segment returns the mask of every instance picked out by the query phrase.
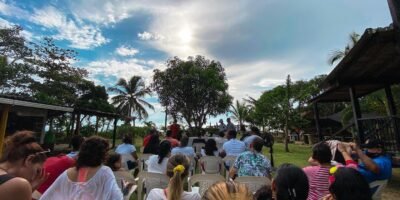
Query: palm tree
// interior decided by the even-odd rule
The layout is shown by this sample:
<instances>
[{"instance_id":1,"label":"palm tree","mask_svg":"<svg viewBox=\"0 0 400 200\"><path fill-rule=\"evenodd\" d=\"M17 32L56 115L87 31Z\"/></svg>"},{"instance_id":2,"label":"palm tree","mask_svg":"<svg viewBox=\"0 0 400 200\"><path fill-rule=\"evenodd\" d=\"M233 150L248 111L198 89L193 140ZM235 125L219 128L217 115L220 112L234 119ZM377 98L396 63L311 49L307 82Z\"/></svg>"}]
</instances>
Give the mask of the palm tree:
<instances>
[{"instance_id":1,"label":"palm tree","mask_svg":"<svg viewBox=\"0 0 400 200\"><path fill-rule=\"evenodd\" d=\"M331 65L335 63L336 61L341 60L344 56L348 54L350 50L354 47L354 45L358 42L360 35L355 32L352 32L349 36L350 42L351 43L347 44L344 50L345 51L339 50L335 50L331 55L328 61Z\"/></svg>"},{"instance_id":2,"label":"palm tree","mask_svg":"<svg viewBox=\"0 0 400 200\"><path fill-rule=\"evenodd\" d=\"M131 119L136 117L132 117L135 112L139 120L145 119L149 116L145 108L146 107L150 108L150 109L154 110L154 107L143 99L147 95L151 95L151 92L150 88L146 87L144 82L140 76L132 76L128 83L124 78L119 79L115 87L112 87L108 89L111 92L117 93L117 96L112 97L112 104L117 106L117 110L122 114L126 115Z\"/></svg>"},{"instance_id":3,"label":"palm tree","mask_svg":"<svg viewBox=\"0 0 400 200\"><path fill-rule=\"evenodd\" d=\"M241 126L243 123L245 119L245 118L248 114L249 109L247 105L243 102L244 103L240 103L237 99L236 102L235 106L233 105L231 105L231 109L230 111L233 115L233 117L232 118L239 122L239 126Z\"/></svg>"}]
</instances>

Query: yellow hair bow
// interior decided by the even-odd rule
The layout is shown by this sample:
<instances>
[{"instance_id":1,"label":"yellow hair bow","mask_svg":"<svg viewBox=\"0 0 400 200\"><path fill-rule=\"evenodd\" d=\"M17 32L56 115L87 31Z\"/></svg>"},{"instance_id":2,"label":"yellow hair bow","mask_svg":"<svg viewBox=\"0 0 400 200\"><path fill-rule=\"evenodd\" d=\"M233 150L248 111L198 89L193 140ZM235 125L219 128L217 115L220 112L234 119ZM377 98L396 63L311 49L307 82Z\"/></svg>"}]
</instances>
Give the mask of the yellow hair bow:
<instances>
[{"instance_id":1,"label":"yellow hair bow","mask_svg":"<svg viewBox=\"0 0 400 200\"><path fill-rule=\"evenodd\" d=\"M336 166L332 167L331 167L329 171L329 172L331 175L335 174L335 173L338 169L338 167Z\"/></svg>"},{"instance_id":2,"label":"yellow hair bow","mask_svg":"<svg viewBox=\"0 0 400 200\"><path fill-rule=\"evenodd\" d=\"M184 172L185 168L183 165L177 165L173 170L174 173L179 172L181 173Z\"/></svg>"}]
</instances>

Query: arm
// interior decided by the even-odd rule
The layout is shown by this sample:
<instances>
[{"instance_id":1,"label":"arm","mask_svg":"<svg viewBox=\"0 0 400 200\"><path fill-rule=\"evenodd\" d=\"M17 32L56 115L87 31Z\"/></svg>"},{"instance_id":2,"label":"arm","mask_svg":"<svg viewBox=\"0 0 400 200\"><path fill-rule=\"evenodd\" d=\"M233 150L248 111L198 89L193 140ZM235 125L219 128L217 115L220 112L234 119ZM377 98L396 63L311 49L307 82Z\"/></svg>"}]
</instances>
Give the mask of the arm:
<instances>
[{"instance_id":1,"label":"arm","mask_svg":"<svg viewBox=\"0 0 400 200\"><path fill-rule=\"evenodd\" d=\"M349 160L352 160L351 156L350 156L346 150L346 148L344 144L340 143L338 143L337 147L339 151L342 155L346 162Z\"/></svg>"},{"instance_id":2,"label":"arm","mask_svg":"<svg viewBox=\"0 0 400 200\"><path fill-rule=\"evenodd\" d=\"M378 166L372 159L365 155L363 151L357 147L356 146L356 150L357 154L362 162L364 163L366 168L372 172L376 174L378 174L380 171Z\"/></svg>"},{"instance_id":3,"label":"arm","mask_svg":"<svg viewBox=\"0 0 400 200\"><path fill-rule=\"evenodd\" d=\"M32 189L29 182L22 178L18 178L18 177L10 180L2 185L4 191L8 191L3 193L5 195L0 199L9 200L25 200L32 199Z\"/></svg>"},{"instance_id":4,"label":"arm","mask_svg":"<svg viewBox=\"0 0 400 200\"><path fill-rule=\"evenodd\" d=\"M131 153L132 157L136 160L138 160L138 157L136 151L135 151Z\"/></svg>"}]
</instances>

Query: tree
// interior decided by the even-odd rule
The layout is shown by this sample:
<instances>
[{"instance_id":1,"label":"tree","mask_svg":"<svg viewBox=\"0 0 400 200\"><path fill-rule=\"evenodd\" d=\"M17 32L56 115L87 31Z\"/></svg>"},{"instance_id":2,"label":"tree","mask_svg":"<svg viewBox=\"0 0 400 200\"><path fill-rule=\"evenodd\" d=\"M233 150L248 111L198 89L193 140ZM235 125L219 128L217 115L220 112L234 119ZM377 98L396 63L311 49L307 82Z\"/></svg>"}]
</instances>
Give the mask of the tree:
<instances>
[{"instance_id":1,"label":"tree","mask_svg":"<svg viewBox=\"0 0 400 200\"><path fill-rule=\"evenodd\" d=\"M140 76L133 76L128 82L122 78L117 82L116 86L108 89L109 91L118 94L112 98L112 104L117 106L117 110L122 114L127 116L131 119L135 114L140 120L145 119L149 116L145 108L146 107L150 109L154 110L154 108L151 104L144 100L145 95L151 95L151 91L150 88L146 87L144 82ZM129 123L129 120L126 122Z\"/></svg>"},{"instance_id":2,"label":"tree","mask_svg":"<svg viewBox=\"0 0 400 200\"><path fill-rule=\"evenodd\" d=\"M360 35L354 32L352 32L349 36L350 41L346 46L344 50L335 50L329 58L328 63L329 61L329 64L333 65L336 61L341 60L344 56L348 54L350 50L354 47L357 42L358 42Z\"/></svg>"},{"instance_id":3,"label":"tree","mask_svg":"<svg viewBox=\"0 0 400 200\"><path fill-rule=\"evenodd\" d=\"M198 133L200 129L207 121L207 116L216 116L229 110L233 98L228 93L228 85L223 67L220 62L214 60L210 61L202 56L198 56L194 58L190 56L187 61L182 60L176 57L167 61L167 69L163 71L155 70L154 72L152 88L157 92L161 105L167 108L168 112L172 115L182 118L186 121L190 129Z\"/></svg>"},{"instance_id":4,"label":"tree","mask_svg":"<svg viewBox=\"0 0 400 200\"><path fill-rule=\"evenodd\" d=\"M240 103L237 99L235 105L231 105L231 109L230 111L233 115L233 117L232 118L238 121L240 126L242 125L246 118L249 113L249 106L248 106L243 102L244 103Z\"/></svg>"}]
</instances>

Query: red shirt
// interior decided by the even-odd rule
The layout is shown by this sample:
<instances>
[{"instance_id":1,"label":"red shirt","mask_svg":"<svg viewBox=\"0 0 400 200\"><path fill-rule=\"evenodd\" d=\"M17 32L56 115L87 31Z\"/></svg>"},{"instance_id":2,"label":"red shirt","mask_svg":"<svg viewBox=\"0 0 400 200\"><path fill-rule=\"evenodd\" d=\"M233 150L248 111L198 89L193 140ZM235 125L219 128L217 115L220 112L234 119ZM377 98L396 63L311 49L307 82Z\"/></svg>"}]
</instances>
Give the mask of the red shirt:
<instances>
[{"instance_id":1,"label":"red shirt","mask_svg":"<svg viewBox=\"0 0 400 200\"><path fill-rule=\"evenodd\" d=\"M149 142L152 135L153 134L148 134L150 135L145 136L143 140L143 147L146 147L148 143Z\"/></svg>"},{"instance_id":2,"label":"red shirt","mask_svg":"<svg viewBox=\"0 0 400 200\"><path fill-rule=\"evenodd\" d=\"M177 124L172 124L170 127L171 133L172 131L171 137L177 139L177 136L180 130L180 126Z\"/></svg>"},{"instance_id":3,"label":"red shirt","mask_svg":"<svg viewBox=\"0 0 400 200\"><path fill-rule=\"evenodd\" d=\"M75 160L65 155L60 155L62 156L51 157L47 158L45 162L44 163L44 168L46 173L50 173L47 179L37 190L42 194L49 188L58 177L60 175L66 170L69 168L73 167L75 164Z\"/></svg>"},{"instance_id":4,"label":"red shirt","mask_svg":"<svg viewBox=\"0 0 400 200\"><path fill-rule=\"evenodd\" d=\"M165 140L169 141L171 144L171 148L173 148L179 146L180 142L179 144L179 141L171 137L166 137Z\"/></svg>"}]
</instances>

